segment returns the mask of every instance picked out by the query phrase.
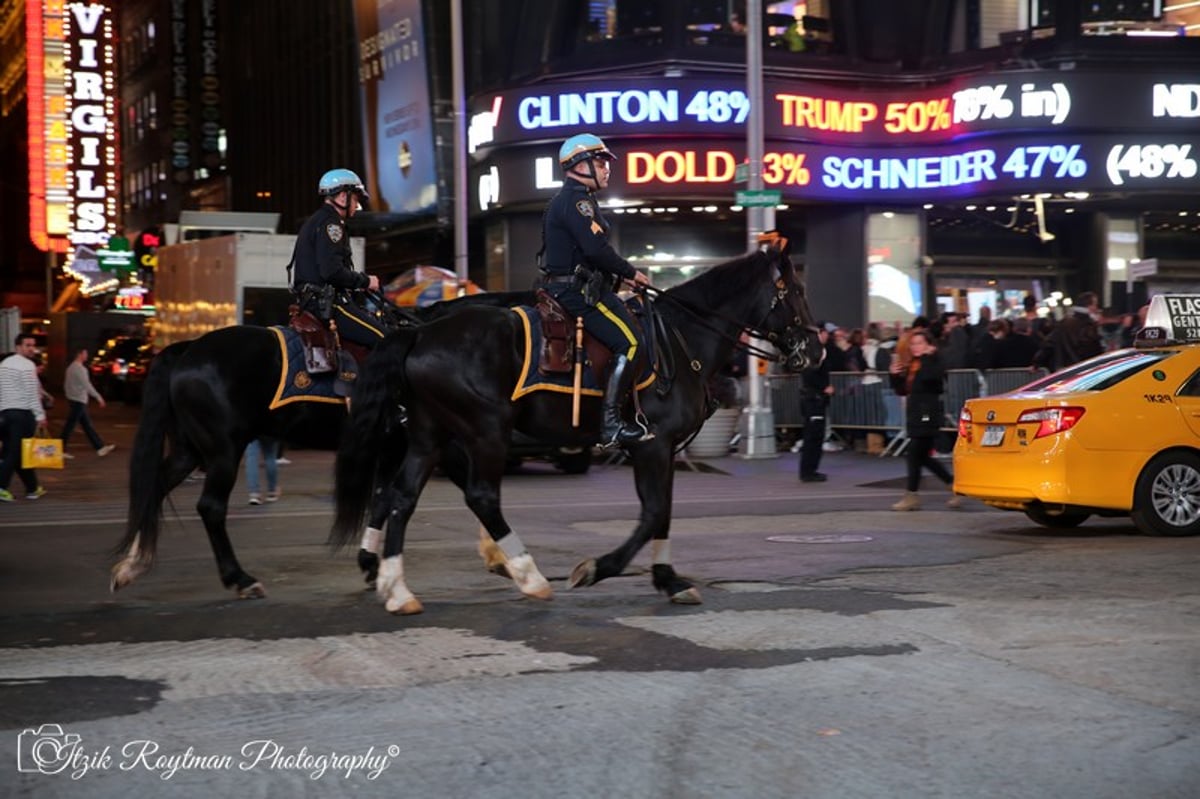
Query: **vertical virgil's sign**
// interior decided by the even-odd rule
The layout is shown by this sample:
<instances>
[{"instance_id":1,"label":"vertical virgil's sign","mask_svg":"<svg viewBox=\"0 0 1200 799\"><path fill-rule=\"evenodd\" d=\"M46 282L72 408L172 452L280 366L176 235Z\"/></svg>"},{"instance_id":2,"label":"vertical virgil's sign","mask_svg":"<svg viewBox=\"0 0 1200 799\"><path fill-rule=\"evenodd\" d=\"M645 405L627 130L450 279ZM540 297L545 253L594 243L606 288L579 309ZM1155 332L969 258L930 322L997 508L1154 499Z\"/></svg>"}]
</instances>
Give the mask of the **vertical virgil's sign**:
<instances>
[{"instance_id":1,"label":"vertical virgil's sign","mask_svg":"<svg viewBox=\"0 0 1200 799\"><path fill-rule=\"evenodd\" d=\"M40 249L65 253L75 246L103 245L115 229L118 212L118 153L115 74L115 22L111 8L104 4L47 0L29 4L26 11L29 76L29 143L31 214L31 239Z\"/></svg>"},{"instance_id":2,"label":"vertical virgil's sign","mask_svg":"<svg viewBox=\"0 0 1200 799\"><path fill-rule=\"evenodd\" d=\"M436 212L437 175L434 155L432 121L420 0L354 0L358 42L360 90L362 105L367 187L371 196L370 211L408 217Z\"/></svg>"}]
</instances>

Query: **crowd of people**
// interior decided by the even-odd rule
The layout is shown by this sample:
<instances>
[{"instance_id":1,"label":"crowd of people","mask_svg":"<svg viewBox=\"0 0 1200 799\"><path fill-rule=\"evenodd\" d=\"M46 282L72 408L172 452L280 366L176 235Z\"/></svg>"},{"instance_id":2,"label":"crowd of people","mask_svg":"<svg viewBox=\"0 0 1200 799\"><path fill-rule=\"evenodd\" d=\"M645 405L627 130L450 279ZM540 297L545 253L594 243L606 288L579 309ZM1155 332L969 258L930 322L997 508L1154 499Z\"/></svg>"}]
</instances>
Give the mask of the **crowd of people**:
<instances>
[{"instance_id":1,"label":"crowd of people","mask_svg":"<svg viewBox=\"0 0 1200 799\"><path fill-rule=\"evenodd\" d=\"M903 352L904 342L913 330L927 330L938 349L946 369L979 369L1043 368L1055 371L1105 351L1131 346L1145 311L1123 314L1101 309L1095 292L1084 292L1078 296L1061 319L1039 313L1035 299L1028 295L1021 315L994 319L988 306L981 307L973 324L960 312L945 312L933 319L920 315L903 331L876 323L848 330L831 325L827 354L832 371L887 372L887 357L881 360L876 356L881 352L889 355L899 347Z\"/></svg>"},{"instance_id":2,"label":"crowd of people","mask_svg":"<svg viewBox=\"0 0 1200 799\"><path fill-rule=\"evenodd\" d=\"M935 319L918 316L902 331L876 323L848 330L823 321L817 326L827 354L824 364L801 375L801 413L805 430L797 447L800 453L800 479L805 482L824 482L828 477L817 471L823 451L839 449L826 425L827 409L835 390L830 381L830 372L862 372L862 387L877 386L886 378L897 396L906 397L905 433L908 438L906 491L894 510L914 510L920 506L918 493L921 471L928 470L948 486L953 480L947 468L931 455L938 432L946 423L942 397L948 370L1043 369L1053 372L1109 350L1132 346L1136 331L1144 321L1145 307L1137 315L1102 311L1094 291L1079 294L1060 319L1039 312L1035 298L1027 296L1020 315L994 319L990 307L982 306L974 323L958 312L945 312ZM855 431L847 435L860 448L877 455L883 451L883 432ZM949 501L956 508L957 497Z\"/></svg>"}]
</instances>

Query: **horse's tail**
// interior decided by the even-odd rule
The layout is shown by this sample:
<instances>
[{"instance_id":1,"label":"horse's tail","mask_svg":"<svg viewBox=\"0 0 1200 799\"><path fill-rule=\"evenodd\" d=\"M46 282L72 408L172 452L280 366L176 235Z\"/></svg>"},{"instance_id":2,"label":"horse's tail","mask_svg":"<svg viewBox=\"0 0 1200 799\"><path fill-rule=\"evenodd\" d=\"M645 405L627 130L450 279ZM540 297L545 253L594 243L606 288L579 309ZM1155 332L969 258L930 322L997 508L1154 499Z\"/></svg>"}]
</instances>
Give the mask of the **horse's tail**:
<instances>
[{"instance_id":1,"label":"horse's tail","mask_svg":"<svg viewBox=\"0 0 1200 799\"><path fill-rule=\"evenodd\" d=\"M174 369L190 342L179 342L164 349L154 359L144 383L141 410L130 459L129 476L129 507L124 537L115 550L116 555L127 554L147 565L153 560L161 518L163 501L167 493L164 459L164 449L168 437L173 431L174 420L170 396L170 379ZM136 545L136 552L130 549Z\"/></svg>"},{"instance_id":2,"label":"horse's tail","mask_svg":"<svg viewBox=\"0 0 1200 799\"><path fill-rule=\"evenodd\" d=\"M376 484L382 487L392 479L394 470L402 463L407 441L404 425L403 407L409 394L405 373L405 360L417 339L417 328L402 328L384 338L369 357L357 377L352 397L350 418L342 435L335 466L335 516L328 540L330 547L337 549L351 542L367 514Z\"/></svg>"}]
</instances>

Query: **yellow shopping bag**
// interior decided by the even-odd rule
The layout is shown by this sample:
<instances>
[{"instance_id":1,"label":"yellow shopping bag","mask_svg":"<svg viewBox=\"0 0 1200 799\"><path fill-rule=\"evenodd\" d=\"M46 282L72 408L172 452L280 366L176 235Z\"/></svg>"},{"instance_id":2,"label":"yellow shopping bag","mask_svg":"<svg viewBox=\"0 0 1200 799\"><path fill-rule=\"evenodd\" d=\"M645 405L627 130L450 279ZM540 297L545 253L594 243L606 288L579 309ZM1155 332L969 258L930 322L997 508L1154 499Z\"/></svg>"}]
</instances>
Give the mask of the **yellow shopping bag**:
<instances>
[{"instance_id":1,"label":"yellow shopping bag","mask_svg":"<svg viewBox=\"0 0 1200 799\"><path fill-rule=\"evenodd\" d=\"M63 456L63 447L61 439L40 438L24 438L22 442L22 468L31 469L64 469Z\"/></svg>"}]
</instances>

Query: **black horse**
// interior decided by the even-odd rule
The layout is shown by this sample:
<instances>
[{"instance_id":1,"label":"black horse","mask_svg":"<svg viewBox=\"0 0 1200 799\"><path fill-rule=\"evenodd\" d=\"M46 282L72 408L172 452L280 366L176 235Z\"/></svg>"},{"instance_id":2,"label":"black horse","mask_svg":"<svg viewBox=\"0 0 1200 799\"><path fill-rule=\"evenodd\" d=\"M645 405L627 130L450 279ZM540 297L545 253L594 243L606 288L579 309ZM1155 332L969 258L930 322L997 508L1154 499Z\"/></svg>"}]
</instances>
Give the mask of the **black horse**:
<instances>
[{"instance_id":1,"label":"black horse","mask_svg":"<svg viewBox=\"0 0 1200 799\"><path fill-rule=\"evenodd\" d=\"M130 458L129 507L125 535L115 551L120 559L112 569L111 587L114 591L129 584L153 565L165 498L198 467L206 472L197 508L208 534L223 585L250 599L266 596L262 584L240 567L227 533L226 520L229 502L245 447L257 437L268 436L299 446L336 450L348 415L343 401L302 401L271 408L283 366L277 333L264 327L232 325L165 348L153 361L144 386L141 415ZM480 304L506 307L533 301L531 291L472 295L414 310L415 321L441 318L466 307ZM381 505L371 513L371 523L381 528L387 508ZM381 465L387 475L398 465L384 458ZM390 451L404 452L403 440Z\"/></svg>"},{"instance_id":2,"label":"black horse","mask_svg":"<svg viewBox=\"0 0 1200 799\"><path fill-rule=\"evenodd\" d=\"M338 452L336 471L336 516L329 543L336 548L349 543L371 505L373 479L384 472L383 461L405 456L390 488L391 508L376 587L390 613L419 613L423 607L404 584L402 553L406 526L433 468L449 453L464 451L468 466L462 485L466 502L483 525L489 566L502 565L525 595L550 599L551 588L501 514L500 485L513 428L545 442L579 446L597 442L601 413L600 398L584 397L579 428L571 427L571 395L557 392L534 392L512 400L523 366L525 342L522 322L509 309L468 307L453 317L389 335L374 352L355 389L351 419ZM622 572L647 541L653 541L652 584L674 602L699 603L699 592L672 568L668 542L675 453L698 429L709 413L706 384L731 358L744 329L775 344L788 370L799 370L823 357L811 314L790 260L780 249L770 249L725 263L661 294L654 304L673 331L664 344L679 367L665 394L648 387L640 393L640 405L658 435L629 449L642 510L639 524L625 543L604 556L578 564L571 576L571 587L589 585ZM406 432L407 452L395 452L399 432Z\"/></svg>"}]
</instances>

